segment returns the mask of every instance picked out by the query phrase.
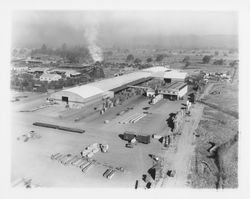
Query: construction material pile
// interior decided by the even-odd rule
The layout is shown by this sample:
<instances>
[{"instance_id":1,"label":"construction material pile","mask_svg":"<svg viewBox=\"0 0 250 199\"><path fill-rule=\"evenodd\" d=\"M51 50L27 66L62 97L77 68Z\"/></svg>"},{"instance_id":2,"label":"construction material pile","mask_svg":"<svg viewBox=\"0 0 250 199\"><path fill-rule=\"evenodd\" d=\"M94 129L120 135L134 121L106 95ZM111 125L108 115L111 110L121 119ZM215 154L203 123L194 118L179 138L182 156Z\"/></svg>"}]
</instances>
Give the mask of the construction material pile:
<instances>
[{"instance_id":1,"label":"construction material pile","mask_svg":"<svg viewBox=\"0 0 250 199\"><path fill-rule=\"evenodd\" d=\"M30 140L31 139L40 139L41 137L39 134L34 132L35 131L31 131L27 133L22 135L23 136L18 137L17 140L22 140L20 141L26 142Z\"/></svg>"},{"instance_id":2,"label":"construction material pile","mask_svg":"<svg viewBox=\"0 0 250 199\"><path fill-rule=\"evenodd\" d=\"M105 163L101 163L96 160L87 157L87 156L67 154L56 153L56 154L51 155L51 158L52 160L56 160L65 166L73 166L79 168L80 168L83 173L86 173L91 167L99 165L106 167L108 167L103 174L103 177L110 179L113 177L116 172L124 172L124 168L122 167L114 167L110 165ZM107 151L107 145L100 145L101 151ZM92 149L94 149L94 145Z\"/></svg>"},{"instance_id":3,"label":"construction material pile","mask_svg":"<svg viewBox=\"0 0 250 199\"><path fill-rule=\"evenodd\" d=\"M90 159L75 155L69 154L65 154L57 153L52 155L51 154L51 159L54 160L56 160L65 166L67 166L71 165L81 169L84 174L88 169L92 167L95 162L95 160Z\"/></svg>"},{"instance_id":4,"label":"construction material pile","mask_svg":"<svg viewBox=\"0 0 250 199\"><path fill-rule=\"evenodd\" d=\"M101 149L101 152L106 153L108 150L109 146L104 144L95 143L90 145L86 147L85 147L83 151L81 151L81 156L90 158L91 157L96 153L100 151Z\"/></svg>"}]
</instances>

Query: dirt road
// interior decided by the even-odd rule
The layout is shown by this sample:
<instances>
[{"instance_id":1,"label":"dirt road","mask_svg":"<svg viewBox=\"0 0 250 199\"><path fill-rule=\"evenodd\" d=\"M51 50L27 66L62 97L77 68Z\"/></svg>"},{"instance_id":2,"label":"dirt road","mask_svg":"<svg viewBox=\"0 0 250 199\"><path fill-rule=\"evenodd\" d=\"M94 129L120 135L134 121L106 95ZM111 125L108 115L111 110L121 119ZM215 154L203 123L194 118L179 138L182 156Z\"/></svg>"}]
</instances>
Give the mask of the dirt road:
<instances>
[{"instance_id":1,"label":"dirt road","mask_svg":"<svg viewBox=\"0 0 250 199\"><path fill-rule=\"evenodd\" d=\"M156 187L187 187L188 185L187 180L188 182L188 176L190 169L191 163L191 159L193 155L195 147L194 142L193 142L195 138L194 133L196 128L197 128L203 113L203 105L199 104L194 104L191 109L191 117L186 116L182 129L182 133L178 140L176 144L176 151L172 152L166 151L164 156L164 160L165 164L164 165L163 172L166 173L169 169L177 171L174 177L170 177L166 176L157 183ZM200 99L207 95L212 88L214 84L209 84L206 88L204 92L200 97Z\"/></svg>"},{"instance_id":2,"label":"dirt road","mask_svg":"<svg viewBox=\"0 0 250 199\"><path fill-rule=\"evenodd\" d=\"M161 186L162 187L185 187L187 184L187 178L189 173L191 161L191 158L193 154L195 146L194 147L193 142L195 138L193 133L198 126L203 110L203 106L198 104L197 104L192 108L191 112L192 116L185 119L185 122L183 128L182 134L178 140L177 149L176 153L174 153L170 160L170 162L168 162L169 156L165 157L167 159L168 165L166 165L165 171L169 170L167 169L172 169L176 171L176 175L172 178L167 177L162 181Z\"/></svg>"}]
</instances>

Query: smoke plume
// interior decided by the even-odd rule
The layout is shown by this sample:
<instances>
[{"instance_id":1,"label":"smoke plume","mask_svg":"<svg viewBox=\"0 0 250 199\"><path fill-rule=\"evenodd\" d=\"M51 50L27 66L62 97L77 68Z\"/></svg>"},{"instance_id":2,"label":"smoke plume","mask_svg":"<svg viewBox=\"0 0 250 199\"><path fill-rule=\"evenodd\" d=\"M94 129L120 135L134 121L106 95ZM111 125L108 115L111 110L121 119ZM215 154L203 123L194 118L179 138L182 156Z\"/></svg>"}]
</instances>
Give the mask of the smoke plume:
<instances>
[{"instance_id":1,"label":"smoke plume","mask_svg":"<svg viewBox=\"0 0 250 199\"><path fill-rule=\"evenodd\" d=\"M88 25L85 29L85 37L87 41L88 45L88 48L94 62L99 61L99 62L103 60L103 57L102 50L97 44L98 29L97 24L90 24L92 25Z\"/></svg>"}]
</instances>

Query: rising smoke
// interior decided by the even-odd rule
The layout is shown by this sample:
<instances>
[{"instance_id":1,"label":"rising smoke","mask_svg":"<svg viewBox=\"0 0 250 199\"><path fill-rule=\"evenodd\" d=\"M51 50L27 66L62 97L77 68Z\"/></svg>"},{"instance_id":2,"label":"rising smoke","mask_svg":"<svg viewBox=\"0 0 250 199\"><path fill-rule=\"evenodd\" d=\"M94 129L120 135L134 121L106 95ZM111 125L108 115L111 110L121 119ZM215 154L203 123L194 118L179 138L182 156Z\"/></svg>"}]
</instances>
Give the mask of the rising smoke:
<instances>
[{"instance_id":1,"label":"rising smoke","mask_svg":"<svg viewBox=\"0 0 250 199\"><path fill-rule=\"evenodd\" d=\"M85 38L88 44L88 48L94 62L100 61L99 62L103 60L103 56L101 46L100 48L97 44L98 28L97 24L90 24L92 25L88 25L85 29Z\"/></svg>"}]
</instances>

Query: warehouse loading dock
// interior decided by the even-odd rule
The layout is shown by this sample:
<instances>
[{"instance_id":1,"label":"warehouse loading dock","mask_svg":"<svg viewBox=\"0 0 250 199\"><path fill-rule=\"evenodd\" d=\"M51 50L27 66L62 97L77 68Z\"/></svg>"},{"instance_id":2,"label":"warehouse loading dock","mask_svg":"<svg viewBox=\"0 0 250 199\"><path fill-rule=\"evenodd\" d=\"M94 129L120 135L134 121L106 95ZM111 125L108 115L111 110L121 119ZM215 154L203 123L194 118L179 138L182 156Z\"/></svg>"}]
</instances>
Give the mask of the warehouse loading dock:
<instances>
[{"instance_id":1,"label":"warehouse loading dock","mask_svg":"<svg viewBox=\"0 0 250 199\"><path fill-rule=\"evenodd\" d=\"M62 96L62 102L66 102L68 105L68 97Z\"/></svg>"},{"instance_id":2,"label":"warehouse loading dock","mask_svg":"<svg viewBox=\"0 0 250 199\"><path fill-rule=\"evenodd\" d=\"M169 99L174 100L178 100L183 98L187 93L188 89L188 85L186 83L182 82L174 82L164 87L162 87L158 89L158 93L163 95L163 97Z\"/></svg>"}]
</instances>

